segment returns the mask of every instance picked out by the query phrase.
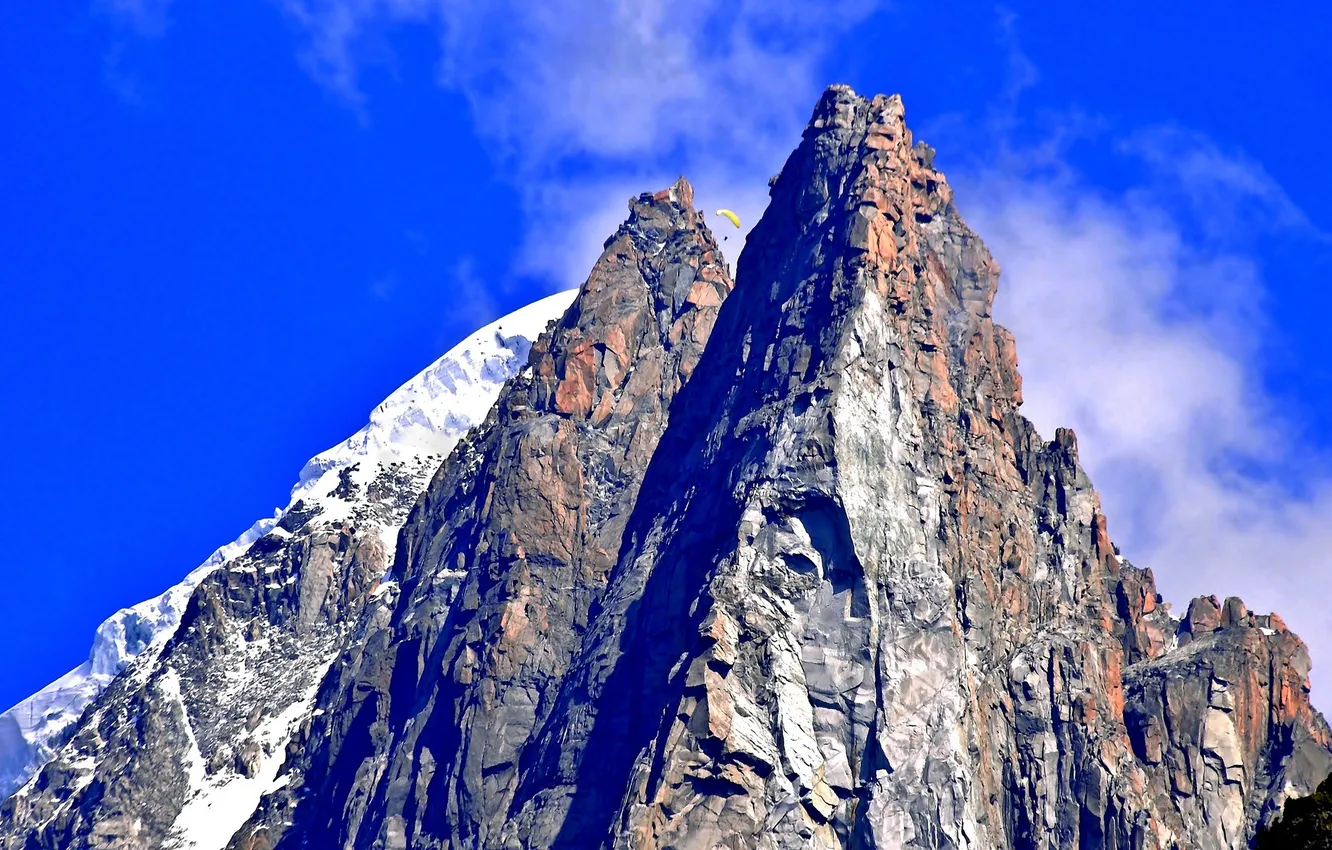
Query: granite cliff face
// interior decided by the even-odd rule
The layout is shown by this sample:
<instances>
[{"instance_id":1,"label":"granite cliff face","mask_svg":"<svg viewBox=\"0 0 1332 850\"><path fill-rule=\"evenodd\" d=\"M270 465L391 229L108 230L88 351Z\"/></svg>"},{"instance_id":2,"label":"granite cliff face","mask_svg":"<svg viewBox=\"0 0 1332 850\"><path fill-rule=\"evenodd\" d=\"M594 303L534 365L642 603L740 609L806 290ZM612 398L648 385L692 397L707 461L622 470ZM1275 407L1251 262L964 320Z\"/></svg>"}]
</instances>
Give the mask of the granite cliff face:
<instances>
[{"instance_id":1,"label":"granite cliff face","mask_svg":"<svg viewBox=\"0 0 1332 850\"><path fill-rule=\"evenodd\" d=\"M381 556L348 536L320 540L332 570L290 557L296 587L334 574L337 593L285 592L276 628L297 636L308 620L327 641L329 665L289 684L310 689L282 762L243 824L216 843L240 850L351 848L1025 848L1243 849L1289 796L1311 793L1332 768L1332 733L1308 702L1308 652L1277 616L1249 613L1238 599L1196 598L1178 620L1157 595L1151 575L1120 557L1069 430L1046 442L1022 415L1014 339L990 317L999 268L961 218L928 146L913 143L900 100L830 88L772 189L772 203L740 255L734 288L686 181L634 201L568 313L534 345L527 370L507 382L489 416L452 451L406 517L388 581L369 591ZM142 794L120 793L114 806L50 767L0 814L1 847L183 847L144 829ZM220 724L239 722L162 679L139 703L117 703L125 729L110 751L137 777ZM252 590L215 581L197 591L172 650L208 662L225 643L212 612L255 608ZM94 705L78 735L106 726ZM165 787L162 820L182 807Z\"/></svg>"},{"instance_id":2,"label":"granite cliff face","mask_svg":"<svg viewBox=\"0 0 1332 850\"><path fill-rule=\"evenodd\" d=\"M399 591L376 611L365 639L343 656L319 695L322 714L309 732L313 747L293 761L297 793L275 795L233 844L244 847L428 846L427 841L489 847L503 827L529 740L535 736L570 669L614 567L641 483L681 389L697 365L722 301L732 289L714 240L692 205L692 189L683 179L668 190L631 201L630 217L611 240L568 314L532 351L532 369L507 386L490 417L446 462L405 528L398 548Z\"/></svg>"}]
</instances>

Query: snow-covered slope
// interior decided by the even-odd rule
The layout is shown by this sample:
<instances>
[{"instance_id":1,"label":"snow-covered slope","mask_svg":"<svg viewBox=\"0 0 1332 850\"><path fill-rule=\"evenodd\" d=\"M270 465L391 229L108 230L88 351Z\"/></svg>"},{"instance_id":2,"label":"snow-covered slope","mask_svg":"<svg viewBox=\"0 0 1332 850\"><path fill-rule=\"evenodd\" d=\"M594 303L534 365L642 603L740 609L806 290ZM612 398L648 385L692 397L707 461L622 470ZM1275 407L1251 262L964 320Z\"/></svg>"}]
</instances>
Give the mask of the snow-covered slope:
<instances>
[{"instance_id":1,"label":"snow-covered slope","mask_svg":"<svg viewBox=\"0 0 1332 850\"><path fill-rule=\"evenodd\" d=\"M132 660L164 641L179 622L194 586L208 573L237 556L274 527L282 512L277 510L275 516L259 520L235 540L219 548L186 578L155 598L118 611L97 628L89 655L82 664L0 715L0 800L9 795L49 758L64 733L85 709Z\"/></svg>"},{"instance_id":2,"label":"snow-covered slope","mask_svg":"<svg viewBox=\"0 0 1332 850\"><path fill-rule=\"evenodd\" d=\"M481 328L394 392L372 412L368 424L345 441L311 459L301 471L287 508L258 521L232 542L221 547L180 582L157 597L117 612L98 627L89 657L75 669L0 715L0 800L10 795L53 755L89 704L130 664L151 665L161 647L176 630L193 590L206 576L246 552L255 541L274 530L284 515L293 509L318 511L321 520L332 520L355 513L358 519L372 521L381 518L366 514L366 500L350 497L350 493L364 493L391 468L408 491L423 489L433 471L466 431L483 419L504 381L524 367L532 341L569 306L575 294L573 290L546 297ZM385 548L391 553L398 529L397 522L379 522Z\"/></svg>"}]
</instances>

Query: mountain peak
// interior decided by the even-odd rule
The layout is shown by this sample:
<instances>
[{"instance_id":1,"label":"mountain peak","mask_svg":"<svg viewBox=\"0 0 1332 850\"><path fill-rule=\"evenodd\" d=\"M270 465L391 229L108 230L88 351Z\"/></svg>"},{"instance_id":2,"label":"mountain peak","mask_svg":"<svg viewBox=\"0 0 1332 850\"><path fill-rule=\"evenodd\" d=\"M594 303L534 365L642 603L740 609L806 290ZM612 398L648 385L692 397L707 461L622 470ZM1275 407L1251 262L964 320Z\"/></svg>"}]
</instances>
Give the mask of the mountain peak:
<instances>
[{"instance_id":1,"label":"mountain peak","mask_svg":"<svg viewBox=\"0 0 1332 850\"><path fill-rule=\"evenodd\" d=\"M657 193L653 197L658 200L667 199L672 203L677 204L688 210L693 210L693 187L682 174L670 187Z\"/></svg>"},{"instance_id":2,"label":"mountain peak","mask_svg":"<svg viewBox=\"0 0 1332 850\"><path fill-rule=\"evenodd\" d=\"M1015 341L990 315L1000 268L959 215L929 147L913 142L900 97L864 98L839 85L825 91L741 253L734 287L686 180L636 197L564 316L532 344L528 369L509 377L488 415L455 446L406 513L390 571L352 512L327 525L297 506L238 563L201 584L159 665L122 678L86 714L70 747L0 813L0 847L52 850L91 834L110 849L170 846L215 798L201 791L248 778L244 825L227 824L231 848L762 848L1241 850L1289 794L1311 791L1332 766L1332 735L1307 700L1308 654L1275 616L1250 614L1237 599L1199 598L1178 621L1157 594L1151 575L1120 556L1070 430L1045 441L1022 415ZM261 722L237 719L258 695L284 707Z\"/></svg>"}]
</instances>

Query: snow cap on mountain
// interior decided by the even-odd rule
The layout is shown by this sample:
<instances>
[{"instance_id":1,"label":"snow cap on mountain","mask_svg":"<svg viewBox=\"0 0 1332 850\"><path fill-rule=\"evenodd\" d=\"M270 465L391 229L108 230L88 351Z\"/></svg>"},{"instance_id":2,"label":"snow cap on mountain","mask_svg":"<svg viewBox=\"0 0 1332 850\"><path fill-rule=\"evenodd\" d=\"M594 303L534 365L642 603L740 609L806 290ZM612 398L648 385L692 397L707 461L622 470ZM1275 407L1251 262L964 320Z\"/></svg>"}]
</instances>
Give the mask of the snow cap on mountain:
<instances>
[{"instance_id":1,"label":"snow cap on mountain","mask_svg":"<svg viewBox=\"0 0 1332 850\"><path fill-rule=\"evenodd\" d=\"M149 665L166 640L176 631L193 590L207 575L246 552L253 543L274 530L288 509L300 502L327 521L346 515L351 505L337 494L345 470L354 484L367 484L387 464L410 461L419 472L406 485L415 492L400 495L414 499L442 458L467 431L484 418L504 382L525 367L533 340L573 302L573 290L545 297L477 330L387 397L372 411L369 422L355 434L305 463L286 508L259 520L234 540L218 548L180 582L154 598L116 612L97 628L88 658L76 668L0 715L0 800L10 795L46 762L84 710L120 673L137 660ZM398 529L395 524L380 529L389 552Z\"/></svg>"}]
</instances>

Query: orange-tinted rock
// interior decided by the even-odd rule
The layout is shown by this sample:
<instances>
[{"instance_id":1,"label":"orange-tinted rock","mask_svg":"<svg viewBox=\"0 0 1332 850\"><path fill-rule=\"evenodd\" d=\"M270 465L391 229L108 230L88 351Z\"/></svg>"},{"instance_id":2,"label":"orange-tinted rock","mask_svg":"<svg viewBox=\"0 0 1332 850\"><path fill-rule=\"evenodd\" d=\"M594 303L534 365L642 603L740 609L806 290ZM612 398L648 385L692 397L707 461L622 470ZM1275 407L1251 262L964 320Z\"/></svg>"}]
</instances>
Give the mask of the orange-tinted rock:
<instances>
[{"instance_id":1,"label":"orange-tinted rock","mask_svg":"<svg viewBox=\"0 0 1332 850\"><path fill-rule=\"evenodd\" d=\"M967 848L971 850L1239 850L1289 789L1309 790L1332 764L1328 727L1307 702L1308 657L1297 638L1235 600L1196 599L1181 623L1160 603L1151 574L1121 558L1070 429L1046 441L1022 415L1015 343L990 315L1000 269L960 216L928 145L914 145L899 98L862 99L837 86L826 92L747 241L734 294L685 183L635 199L568 315L533 349L531 374L512 383L487 422L450 458L399 544L400 601L389 624L367 634L322 689L329 757L296 753L300 806L275 806L267 827L286 831L286 847L342 846L353 836L369 846L537 848Z\"/></svg>"},{"instance_id":2,"label":"orange-tinted rock","mask_svg":"<svg viewBox=\"0 0 1332 850\"><path fill-rule=\"evenodd\" d=\"M353 784L385 782L406 799L431 799L431 806L417 809L408 828L413 835L462 836L454 846L494 846L518 782L525 747L552 708L561 679L578 658L578 635L588 628L622 545L622 534L657 444L670 421L672 401L689 380L732 285L714 239L692 204L692 189L683 178L667 190L631 199L629 217L604 250L570 310L531 347L531 372L508 383L489 419L446 461L432 489L440 496L423 504L403 531L398 564L403 616L379 639L387 649L371 663L356 658L335 672L347 703L364 701L368 691L386 713L383 730L373 745L387 766L382 776L361 773L357 754L316 765L307 781L334 794L351 790L339 777L354 776ZM706 690L690 713L700 733L724 741L730 733L731 698L711 666L703 672ZM337 841L315 820L295 823L287 840L332 847ZM426 775L417 770L424 747L439 772ZM384 808L363 813L366 818L391 818ZM449 571L456 564L467 565L462 576Z\"/></svg>"}]
</instances>

